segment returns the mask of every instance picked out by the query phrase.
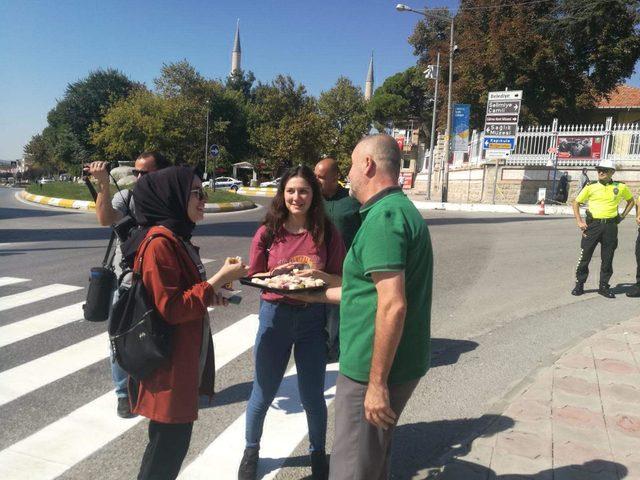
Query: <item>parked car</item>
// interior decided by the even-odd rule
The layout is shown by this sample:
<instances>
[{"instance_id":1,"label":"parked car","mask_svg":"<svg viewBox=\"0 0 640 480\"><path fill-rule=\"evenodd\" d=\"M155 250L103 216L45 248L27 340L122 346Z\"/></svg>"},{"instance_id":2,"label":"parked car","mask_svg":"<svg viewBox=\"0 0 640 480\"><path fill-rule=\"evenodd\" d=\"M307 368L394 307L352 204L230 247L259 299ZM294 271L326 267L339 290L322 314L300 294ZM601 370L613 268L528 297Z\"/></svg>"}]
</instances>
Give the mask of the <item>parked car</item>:
<instances>
[{"instance_id":1,"label":"parked car","mask_svg":"<svg viewBox=\"0 0 640 480\"><path fill-rule=\"evenodd\" d=\"M280 183L282 177L279 177L271 181L266 182L262 182L260 183L260 187L278 187Z\"/></svg>"},{"instance_id":2,"label":"parked car","mask_svg":"<svg viewBox=\"0 0 640 480\"><path fill-rule=\"evenodd\" d=\"M54 181L53 179L49 178L41 178L39 181L40 185L41 184L53 183Z\"/></svg>"},{"instance_id":3,"label":"parked car","mask_svg":"<svg viewBox=\"0 0 640 480\"><path fill-rule=\"evenodd\" d=\"M216 177L215 182L215 188L227 188L236 191L243 186L243 182L239 180L232 177ZM203 182L203 187L211 188L212 184L210 180Z\"/></svg>"}]
</instances>

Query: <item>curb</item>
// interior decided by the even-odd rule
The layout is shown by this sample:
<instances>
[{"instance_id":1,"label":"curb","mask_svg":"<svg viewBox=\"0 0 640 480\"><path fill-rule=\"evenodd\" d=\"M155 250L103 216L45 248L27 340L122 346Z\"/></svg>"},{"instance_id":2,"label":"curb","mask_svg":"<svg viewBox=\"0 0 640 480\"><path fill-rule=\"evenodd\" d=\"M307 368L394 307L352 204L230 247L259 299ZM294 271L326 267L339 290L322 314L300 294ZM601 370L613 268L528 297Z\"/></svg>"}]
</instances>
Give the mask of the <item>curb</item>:
<instances>
[{"instance_id":1,"label":"curb","mask_svg":"<svg viewBox=\"0 0 640 480\"><path fill-rule=\"evenodd\" d=\"M420 210L439 210L456 211L479 212L504 213L538 214L539 205L521 204L512 205L496 204L473 204L451 203L446 203L416 200L409 197L416 207ZM573 211L571 206L563 205L545 205L545 215L562 215L573 216Z\"/></svg>"},{"instance_id":2,"label":"curb","mask_svg":"<svg viewBox=\"0 0 640 480\"><path fill-rule=\"evenodd\" d=\"M32 194L24 190L19 193L21 198L27 201L40 204L64 208L91 211L95 211L95 203L91 201L87 201L66 199L56 198Z\"/></svg>"},{"instance_id":3,"label":"curb","mask_svg":"<svg viewBox=\"0 0 640 480\"><path fill-rule=\"evenodd\" d=\"M91 201L74 200L49 197L45 196L32 194L23 190L18 194L22 199L33 203L63 208L90 211L95 211L95 203ZM205 205L205 213L214 213L240 211L257 207L252 201L242 201L239 202L209 203Z\"/></svg>"},{"instance_id":4,"label":"curb","mask_svg":"<svg viewBox=\"0 0 640 480\"><path fill-rule=\"evenodd\" d=\"M265 187L244 187L238 189L236 193L251 196L257 196L270 197L274 197L277 191L277 188Z\"/></svg>"}]
</instances>

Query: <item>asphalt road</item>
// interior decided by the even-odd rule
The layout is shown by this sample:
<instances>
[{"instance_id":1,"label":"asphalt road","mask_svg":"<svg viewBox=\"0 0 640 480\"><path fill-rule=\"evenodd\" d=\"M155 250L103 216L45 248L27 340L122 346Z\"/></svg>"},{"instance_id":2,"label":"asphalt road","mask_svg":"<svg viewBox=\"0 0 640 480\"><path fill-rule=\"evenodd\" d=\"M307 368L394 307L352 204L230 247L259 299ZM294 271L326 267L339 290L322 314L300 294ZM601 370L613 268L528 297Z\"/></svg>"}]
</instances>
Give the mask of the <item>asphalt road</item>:
<instances>
[{"instance_id":1,"label":"asphalt road","mask_svg":"<svg viewBox=\"0 0 640 480\"><path fill-rule=\"evenodd\" d=\"M543 365L550 364L566 348L595 331L638 315L639 301L620 295L612 301L590 292L579 298L570 296L580 236L572 218L429 211L422 213L431 231L436 260L432 325L433 347L432 369L420 383L397 428L393 461L394 478L424 478L430 468L438 467L441 455L452 449L464 449L464 443L495 419L491 428L507 428L513 420L499 416L510 395ZM0 333L4 327L83 301L83 289L2 309L3 301L12 296L56 284L86 287L89 268L98 265L106 247L109 229L98 227L92 214L24 204L14 198L16 190L0 188L0 278L17 277L26 281L0 286ZM46 364L39 359L63 359L68 349L104 332L105 325L71 321L9 343L0 338L0 463L33 439L62 440L45 436L60 420L71 416L111 389L106 340L93 361L29 390L22 382L16 382L24 392L8 394L13 373L34 372L24 366ZM234 447L233 434L244 411L252 380L251 348L239 351L217 372L217 395L214 407L201 409L185 467L206 450ZM122 428L112 401L105 423L123 430L74 459L63 459L60 478L135 478L146 439L146 423L141 421ZM264 207L249 211L208 215L194 233L194 243L199 245L211 273L227 255L247 256L252 235L265 212ZM300 409L285 398L274 415L283 431L272 435L275 455L261 464L269 478L277 472L278 458L286 461L276 478L297 479L309 474L305 440L300 442L291 426ZM635 280L634 243L637 229L630 219L621 224L619 246L614 263L613 284L619 292ZM258 292L244 290L242 304L214 311L213 332L222 338L235 325L244 328L248 316L257 313ZM216 461L208 465L212 478L235 478ZM592 264L594 275L586 286L596 288L599 257L595 254ZM93 442L91 421L85 421L87 443ZM331 406L328 439L333 437Z\"/></svg>"}]
</instances>

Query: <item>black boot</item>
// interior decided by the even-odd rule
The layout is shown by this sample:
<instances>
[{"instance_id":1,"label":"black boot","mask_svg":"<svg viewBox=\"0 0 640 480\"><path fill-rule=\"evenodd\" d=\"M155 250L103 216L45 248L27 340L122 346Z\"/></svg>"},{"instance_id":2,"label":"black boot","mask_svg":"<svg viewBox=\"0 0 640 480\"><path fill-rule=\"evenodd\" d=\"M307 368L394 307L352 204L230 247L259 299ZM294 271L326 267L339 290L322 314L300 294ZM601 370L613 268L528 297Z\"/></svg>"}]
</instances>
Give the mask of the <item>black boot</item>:
<instances>
[{"instance_id":1,"label":"black boot","mask_svg":"<svg viewBox=\"0 0 640 480\"><path fill-rule=\"evenodd\" d=\"M599 287L598 293L606 298L610 298L611 299L615 298L615 297L614 293L610 291L610 287L609 285L605 283L601 283Z\"/></svg>"},{"instance_id":2,"label":"black boot","mask_svg":"<svg viewBox=\"0 0 640 480\"><path fill-rule=\"evenodd\" d=\"M311 452L311 458L312 480L327 480L329 471L327 459L326 454L324 450L320 451L315 451Z\"/></svg>"},{"instance_id":3,"label":"black boot","mask_svg":"<svg viewBox=\"0 0 640 480\"><path fill-rule=\"evenodd\" d=\"M238 472L238 480L256 480L257 472L257 468L259 456L259 447L248 447L245 448L243 457L241 461Z\"/></svg>"},{"instance_id":4,"label":"black boot","mask_svg":"<svg viewBox=\"0 0 640 480\"><path fill-rule=\"evenodd\" d=\"M640 283L636 283L626 292L626 296L631 297L640 297Z\"/></svg>"},{"instance_id":5,"label":"black boot","mask_svg":"<svg viewBox=\"0 0 640 480\"><path fill-rule=\"evenodd\" d=\"M571 294L575 296L579 296L584 294L584 283L582 282L576 282L576 284L574 288L571 293Z\"/></svg>"}]
</instances>

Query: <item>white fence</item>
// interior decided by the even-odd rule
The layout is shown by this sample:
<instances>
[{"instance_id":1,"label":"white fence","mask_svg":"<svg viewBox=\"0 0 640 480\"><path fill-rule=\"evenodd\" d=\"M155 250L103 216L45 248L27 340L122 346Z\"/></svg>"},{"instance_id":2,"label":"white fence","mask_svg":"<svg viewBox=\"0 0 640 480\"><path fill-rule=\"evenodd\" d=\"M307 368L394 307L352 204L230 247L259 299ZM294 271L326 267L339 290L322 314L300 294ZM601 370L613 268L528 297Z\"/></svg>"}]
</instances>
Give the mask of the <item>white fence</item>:
<instances>
[{"instance_id":1,"label":"white fence","mask_svg":"<svg viewBox=\"0 0 640 480\"><path fill-rule=\"evenodd\" d=\"M519 127L516 138L516 146L507 160L507 165L537 166L553 166L557 161L557 166L591 166L605 158L613 160L619 168L632 167L640 167L640 124L613 124L612 117L608 117L605 124L559 125L556 119L552 125L541 126ZM469 164L478 165L486 162L482 145L484 133L473 130L469 149Z\"/></svg>"}]
</instances>

